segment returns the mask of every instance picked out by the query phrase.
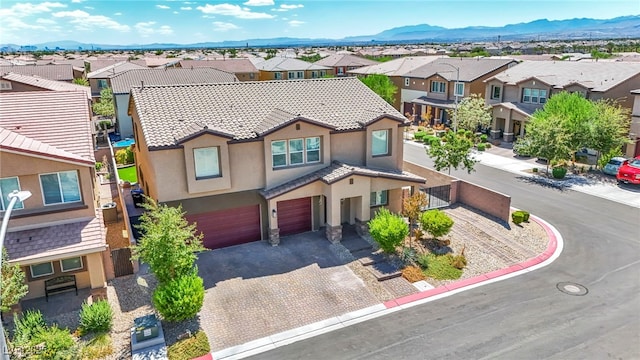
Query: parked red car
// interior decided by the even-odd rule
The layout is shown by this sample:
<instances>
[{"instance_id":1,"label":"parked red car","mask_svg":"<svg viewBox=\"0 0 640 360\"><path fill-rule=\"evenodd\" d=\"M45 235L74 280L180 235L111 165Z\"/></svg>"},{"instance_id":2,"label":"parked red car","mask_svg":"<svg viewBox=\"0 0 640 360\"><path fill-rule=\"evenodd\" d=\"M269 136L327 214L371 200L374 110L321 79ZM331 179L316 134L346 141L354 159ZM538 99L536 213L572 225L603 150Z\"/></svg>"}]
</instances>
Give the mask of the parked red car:
<instances>
[{"instance_id":1,"label":"parked red car","mask_svg":"<svg viewBox=\"0 0 640 360\"><path fill-rule=\"evenodd\" d=\"M619 183L621 182L626 183L636 184L640 184L640 156L637 156L626 164L620 167L616 177Z\"/></svg>"}]
</instances>

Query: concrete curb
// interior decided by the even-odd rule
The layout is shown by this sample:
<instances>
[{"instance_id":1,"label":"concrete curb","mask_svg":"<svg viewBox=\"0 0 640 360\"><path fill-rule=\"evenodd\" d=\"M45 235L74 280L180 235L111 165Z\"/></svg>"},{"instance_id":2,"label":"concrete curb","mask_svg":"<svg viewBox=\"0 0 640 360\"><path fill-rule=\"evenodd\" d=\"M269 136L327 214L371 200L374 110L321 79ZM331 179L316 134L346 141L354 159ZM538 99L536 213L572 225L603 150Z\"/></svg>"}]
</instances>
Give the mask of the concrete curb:
<instances>
[{"instance_id":1,"label":"concrete curb","mask_svg":"<svg viewBox=\"0 0 640 360\"><path fill-rule=\"evenodd\" d=\"M201 358L204 359L240 359L264 352L305 339L372 319L414 306L419 305L453 295L460 292L527 273L549 265L558 258L563 249L563 240L561 234L551 224L536 216L530 214L530 219L542 226L549 237L547 248L542 254L515 265L471 278L396 299L297 328L289 330L240 345L224 349L211 354L212 358Z\"/></svg>"}]
</instances>

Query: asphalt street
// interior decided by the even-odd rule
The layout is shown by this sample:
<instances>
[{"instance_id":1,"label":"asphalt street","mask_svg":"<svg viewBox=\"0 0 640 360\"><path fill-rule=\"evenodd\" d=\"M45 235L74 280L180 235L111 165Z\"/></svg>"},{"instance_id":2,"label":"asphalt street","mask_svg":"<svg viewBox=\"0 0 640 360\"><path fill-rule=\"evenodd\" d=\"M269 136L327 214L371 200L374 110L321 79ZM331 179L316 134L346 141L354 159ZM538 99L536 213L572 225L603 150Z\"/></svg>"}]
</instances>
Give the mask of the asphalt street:
<instances>
[{"instance_id":1,"label":"asphalt street","mask_svg":"<svg viewBox=\"0 0 640 360\"><path fill-rule=\"evenodd\" d=\"M549 266L526 274L476 288L445 298L380 317L254 356L254 359L520 359L640 359L640 209L579 192L557 189L522 180L518 175L478 164L475 172L453 171L452 175L512 196L512 206L526 210L545 219L559 230L564 239L564 250L558 259ZM405 159L426 165L431 164L421 148L405 145ZM558 289L558 283L573 282L587 288L589 293L579 296L566 294Z\"/></svg>"}]
</instances>

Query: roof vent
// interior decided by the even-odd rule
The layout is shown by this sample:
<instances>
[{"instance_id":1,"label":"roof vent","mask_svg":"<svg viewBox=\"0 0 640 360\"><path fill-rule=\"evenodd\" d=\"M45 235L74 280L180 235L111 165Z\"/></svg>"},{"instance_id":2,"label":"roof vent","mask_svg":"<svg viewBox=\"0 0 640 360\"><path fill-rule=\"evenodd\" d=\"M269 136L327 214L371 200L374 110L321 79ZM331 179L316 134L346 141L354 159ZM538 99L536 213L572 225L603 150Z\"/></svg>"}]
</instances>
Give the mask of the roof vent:
<instances>
[{"instance_id":1,"label":"roof vent","mask_svg":"<svg viewBox=\"0 0 640 360\"><path fill-rule=\"evenodd\" d=\"M145 81L141 80L141 90L144 89L144 82Z\"/></svg>"},{"instance_id":2,"label":"roof vent","mask_svg":"<svg viewBox=\"0 0 640 360\"><path fill-rule=\"evenodd\" d=\"M206 125L204 125L203 129L206 130L208 130L208 126Z\"/></svg>"}]
</instances>

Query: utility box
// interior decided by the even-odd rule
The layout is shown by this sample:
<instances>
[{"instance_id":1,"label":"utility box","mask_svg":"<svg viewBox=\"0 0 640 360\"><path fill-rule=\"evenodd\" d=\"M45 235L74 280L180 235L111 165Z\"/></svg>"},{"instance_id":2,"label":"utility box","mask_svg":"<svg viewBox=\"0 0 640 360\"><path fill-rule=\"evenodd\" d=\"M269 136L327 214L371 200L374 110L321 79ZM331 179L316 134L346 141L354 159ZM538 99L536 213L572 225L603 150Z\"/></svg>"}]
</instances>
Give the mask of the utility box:
<instances>
[{"instance_id":1,"label":"utility box","mask_svg":"<svg viewBox=\"0 0 640 360\"><path fill-rule=\"evenodd\" d=\"M161 323L153 313L145 316L134 319L134 327L131 328L131 348L133 360L167 360L167 349Z\"/></svg>"},{"instance_id":2,"label":"utility box","mask_svg":"<svg viewBox=\"0 0 640 360\"><path fill-rule=\"evenodd\" d=\"M159 333L158 326L158 320L154 314L150 314L145 316L134 319L135 334L136 340L139 343L153 338L158 337Z\"/></svg>"},{"instance_id":3,"label":"utility box","mask_svg":"<svg viewBox=\"0 0 640 360\"><path fill-rule=\"evenodd\" d=\"M116 222L117 222L117 206L115 202L111 202L111 203L102 204L101 207L103 215L103 220L105 224Z\"/></svg>"}]
</instances>

